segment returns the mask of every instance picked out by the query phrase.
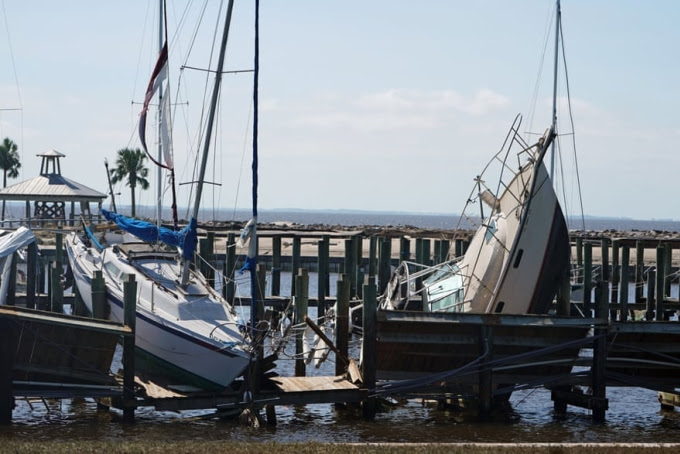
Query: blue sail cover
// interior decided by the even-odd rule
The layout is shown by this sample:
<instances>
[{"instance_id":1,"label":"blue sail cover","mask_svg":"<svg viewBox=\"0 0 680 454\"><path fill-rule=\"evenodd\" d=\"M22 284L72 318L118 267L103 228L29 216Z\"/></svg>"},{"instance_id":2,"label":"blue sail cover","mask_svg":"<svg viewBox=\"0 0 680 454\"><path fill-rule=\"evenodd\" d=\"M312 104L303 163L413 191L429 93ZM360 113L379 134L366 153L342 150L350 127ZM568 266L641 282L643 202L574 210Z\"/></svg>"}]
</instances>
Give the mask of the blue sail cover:
<instances>
[{"instance_id":1,"label":"blue sail cover","mask_svg":"<svg viewBox=\"0 0 680 454\"><path fill-rule=\"evenodd\" d=\"M100 211L108 221L114 222L122 229L136 236L142 240L148 242L155 242L160 241L168 245L182 248L184 259L191 259L195 251L198 242L197 233L197 222L195 218L191 218L189 224L182 229L177 231L148 222L132 218L103 209Z\"/></svg>"}]
</instances>

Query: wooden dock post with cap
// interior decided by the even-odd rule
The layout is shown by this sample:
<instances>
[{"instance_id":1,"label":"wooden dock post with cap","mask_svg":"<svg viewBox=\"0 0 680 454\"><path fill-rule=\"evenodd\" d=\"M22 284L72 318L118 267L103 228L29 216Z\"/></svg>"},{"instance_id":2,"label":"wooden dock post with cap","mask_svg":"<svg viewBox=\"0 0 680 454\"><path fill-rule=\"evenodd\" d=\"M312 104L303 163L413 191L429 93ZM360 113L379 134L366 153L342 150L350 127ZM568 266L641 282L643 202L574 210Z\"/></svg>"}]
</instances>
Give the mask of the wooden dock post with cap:
<instances>
[{"instance_id":1,"label":"wooden dock post with cap","mask_svg":"<svg viewBox=\"0 0 680 454\"><path fill-rule=\"evenodd\" d=\"M295 324L299 326L303 323L308 311L308 292L309 278L307 269L300 269L298 274L295 278L296 284L295 307L296 315L295 320ZM301 327L296 334L296 349L295 372L295 377L302 377L306 375L306 365L303 356L304 349L303 342L304 331Z\"/></svg>"},{"instance_id":2,"label":"wooden dock post with cap","mask_svg":"<svg viewBox=\"0 0 680 454\"><path fill-rule=\"evenodd\" d=\"M136 405L135 400L134 377L135 379L135 337L134 335L136 327L136 304L137 284L133 274L128 274L123 284L124 288L124 324L132 329L133 335L123 337L123 367L124 371L123 396L123 418L125 422L134 422L134 413Z\"/></svg>"},{"instance_id":3,"label":"wooden dock post with cap","mask_svg":"<svg viewBox=\"0 0 680 454\"><path fill-rule=\"evenodd\" d=\"M363 382L365 388L369 390L374 389L376 384L376 312L377 298L375 280L369 279L368 284L364 285L363 292L364 297L363 316L363 333L362 340L363 360L361 365ZM376 414L376 403L375 398L368 397L362 404L362 409L363 417L370 420L374 419Z\"/></svg>"}]
</instances>

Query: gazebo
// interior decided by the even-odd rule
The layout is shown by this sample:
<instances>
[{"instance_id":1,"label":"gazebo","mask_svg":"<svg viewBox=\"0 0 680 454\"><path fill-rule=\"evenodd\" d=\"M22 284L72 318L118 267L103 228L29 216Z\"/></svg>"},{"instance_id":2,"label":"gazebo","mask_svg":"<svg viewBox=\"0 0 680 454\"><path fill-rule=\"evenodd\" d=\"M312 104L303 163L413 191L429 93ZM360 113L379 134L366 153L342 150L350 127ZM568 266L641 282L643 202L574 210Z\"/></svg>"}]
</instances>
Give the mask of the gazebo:
<instances>
[{"instance_id":1,"label":"gazebo","mask_svg":"<svg viewBox=\"0 0 680 454\"><path fill-rule=\"evenodd\" d=\"M26 220L29 224L33 221L42 222L66 222L65 205L70 202L71 224L75 211L75 204L80 202L80 213L91 219L90 203L96 202L98 206L97 216L101 212L102 204L107 195L62 176L60 161L65 155L55 150L49 150L37 156L42 158L39 176L33 178L0 190L0 201L26 201ZM31 201L35 207L31 215Z\"/></svg>"}]
</instances>

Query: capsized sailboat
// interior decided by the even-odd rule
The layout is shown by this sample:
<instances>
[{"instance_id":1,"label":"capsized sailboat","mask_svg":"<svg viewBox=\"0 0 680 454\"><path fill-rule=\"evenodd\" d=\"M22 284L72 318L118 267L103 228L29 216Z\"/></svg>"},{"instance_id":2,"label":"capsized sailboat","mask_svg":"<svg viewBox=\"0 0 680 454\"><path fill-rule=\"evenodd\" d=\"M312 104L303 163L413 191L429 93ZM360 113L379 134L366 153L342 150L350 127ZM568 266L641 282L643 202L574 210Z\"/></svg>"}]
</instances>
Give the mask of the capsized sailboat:
<instances>
[{"instance_id":1,"label":"capsized sailboat","mask_svg":"<svg viewBox=\"0 0 680 454\"><path fill-rule=\"evenodd\" d=\"M65 245L78 289L87 307L92 310L91 284L95 272L101 271L106 282L106 294L110 307L110 320L123 321L123 280L127 274L134 274L138 290L136 328L137 372L159 372L172 379L171 384L192 385L203 389L216 390L225 388L241 375L249 363L251 350L233 309L207 282L204 276L191 266L197 242L196 219L198 215L202 187L216 109L230 22L233 8L233 0L228 5L204 143L203 154L192 218L187 226L180 231L159 227L152 223L131 219L116 213L102 211L106 218L134 236L132 241L108 242L92 235L85 225L83 234L72 233L66 238ZM147 91L156 89L156 82L162 73L158 64ZM161 52L159 63L168 55Z\"/></svg>"},{"instance_id":2,"label":"capsized sailboat","mask_svg":"<svg viewBox=\"0 0 680 454\"><path fill-rule=\"evenodd\" d=\"M14 259L14 253L36 241L32 231L24 227L20 227L14 231L0 231L0 305L5 304L7 300L7 295L10 283L10 274L12 262Z\"/></svg>"},{"instance_id":3,"label":"capsized sailboat","mask_svg":"<svg viewBox=\"0 0 680 454\"><path fill-rule=\"evenodd\" d=\"M556 134L551 127L534 145L527 145L518 133L521 120L519 115L513 124L501 150L495 155L479 177L475 178L475 187L467 203L479 202L482 220L464 255L431 267L426 267L408 262L402 262L393 275L380 301L380 308L389 310L414 308L416 304L426 311L519 314L543 314L547 313L560 284L568 273L570 248L566 222L543 160ZM499 166L497 186L487 187L485 181L494 168ZM484 205L489 215L484 217Z\"/></svg>"}]
</instances>

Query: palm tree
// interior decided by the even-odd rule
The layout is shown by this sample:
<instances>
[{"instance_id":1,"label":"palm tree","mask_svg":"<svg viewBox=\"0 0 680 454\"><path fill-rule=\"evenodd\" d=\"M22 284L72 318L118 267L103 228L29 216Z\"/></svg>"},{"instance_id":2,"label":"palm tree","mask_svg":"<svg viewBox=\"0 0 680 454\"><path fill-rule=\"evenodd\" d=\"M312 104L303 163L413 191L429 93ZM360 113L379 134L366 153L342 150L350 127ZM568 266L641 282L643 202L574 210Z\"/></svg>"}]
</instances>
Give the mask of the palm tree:
<instances>
[{"instance_id":1,"label":"palm tree","mask_svg":"<svg viewBox=\"0 0 680 454\"><path fill-rule=\"evenodd\" d=\"M10 139L7 136L0 145L0 168L3 172L3 188L5 188L7 183L7 178L17 178L19 174L18 170L21 166L18 153L17 152L18 146ZM2 201L2 216L1 218L4 222L5 214L5 200Z\"/></svg>"},{"instance_id":2,"label":"palm tree","mask_svg":"<svg viewBox=\"0 0 680 454\"><path fill-rule=\"evenodd\" d=\"M123 180L127 177L126 185L131 188L132 212L133 218L136 214L135 193L135 189L138 183L144 191L149 188L149 183L146 178L148 174L148 169L144 165L144 161L147 157L139 148L135 149L124 148L117 151L116 167L109 170L112 177L112 183L116 183Z\"/></svg>"}]
</instances>

